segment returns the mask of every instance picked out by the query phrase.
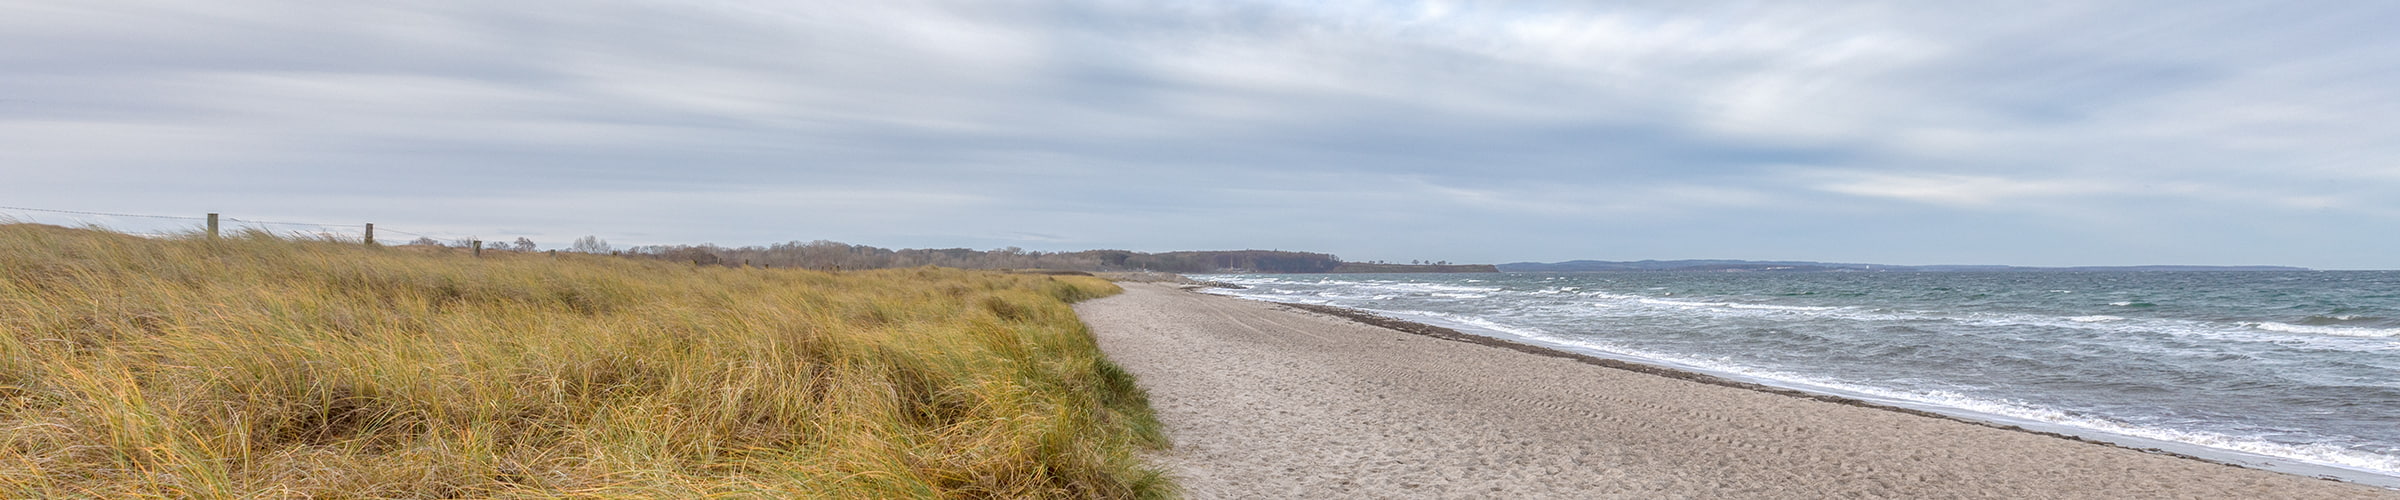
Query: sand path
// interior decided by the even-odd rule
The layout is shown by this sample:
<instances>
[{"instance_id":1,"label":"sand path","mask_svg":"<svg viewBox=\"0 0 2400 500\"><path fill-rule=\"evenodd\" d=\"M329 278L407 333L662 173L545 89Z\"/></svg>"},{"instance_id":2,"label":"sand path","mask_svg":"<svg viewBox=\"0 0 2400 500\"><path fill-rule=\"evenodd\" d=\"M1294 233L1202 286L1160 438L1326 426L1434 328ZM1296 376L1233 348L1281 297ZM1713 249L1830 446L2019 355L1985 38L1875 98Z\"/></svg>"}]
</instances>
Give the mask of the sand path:
<instances>
[{"instance_id":1,"label":"sand path","mask_svg":"<svg viewBox=\"0 0 2400 500\"><path fill-rule=\"evenodd\" d=\"M1076 306L1109 357L1139 377L1176 444L1155 459L1174 471L1191 498L2398 498L2400 492L2229 466L1945 420L1686 381L1487 346L1404 333L1272 304L1191 293L1161 284L1124 283L1126 293Z\"/></svg>"}]
</instances>

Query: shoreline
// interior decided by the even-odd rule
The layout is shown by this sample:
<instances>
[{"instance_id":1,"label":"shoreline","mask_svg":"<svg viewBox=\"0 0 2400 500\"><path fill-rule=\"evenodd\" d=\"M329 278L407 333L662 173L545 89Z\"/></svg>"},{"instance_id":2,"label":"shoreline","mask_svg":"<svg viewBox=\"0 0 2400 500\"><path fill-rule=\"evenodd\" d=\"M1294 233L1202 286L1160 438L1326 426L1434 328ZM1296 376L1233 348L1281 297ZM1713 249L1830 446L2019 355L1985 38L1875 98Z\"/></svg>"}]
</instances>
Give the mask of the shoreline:
<instances>
[{"instance_id":1,"label":"shoreline","mask_svg":"<svg viewBox=\"0 0 2400 500\"><path fill-rule=\"evenodd\" d=\"M2139 498L2172 497L2295 498L2400 498L2400 491L2220 463L1840 397L1765 386L1718 376L1523 344L1355 310L1293 305L1199 293L1171 283L1126 283L1127 293L1076 306L1109 358L1138 378L1174 445L1152 456L1195 498L1422 497L1578 498Z\"/></svg>"},{"instance_id":2,"label":"shoreline","mask_svg":"<svg viewBox=\"0 0 2400 500\"><path fill-rule=\"evenodd\" d=\"M1494 336L1468 333L1453 328L1386 316L1365 310L1331 305L1278 302L1210 294L1198 291L1200 287L1184 287L1187 292L1244 300L1252 300L1312 312L1331 315L1386 329L1440 339L1502 348L1530 354L1567 359L1586 364L1705 384L1944 420L2183 459L2215 465L2272 472L2312 479L2349 483L2400 491L2400 478L2316 464L2283 464L2279 467L2248 464L2228 458L2222 459L2150 446L2136 445L2068 432L2041 430L2004 422L1995 416L1990 419L1974 418L1975 413L1964 410L1958 415L1877 402L1846 396L1743 381L1703 372L1600 356L1554 347L1531 344ZM2201 448L2193 445L2087 431L2128 441ZM2238 451L2207 449L2229 455L2243 453ZM2299 469L2322 473L2310 474L2284 469ZM2281 459L2260 455L2260 459Z\"/></svg>"}]
</instances>

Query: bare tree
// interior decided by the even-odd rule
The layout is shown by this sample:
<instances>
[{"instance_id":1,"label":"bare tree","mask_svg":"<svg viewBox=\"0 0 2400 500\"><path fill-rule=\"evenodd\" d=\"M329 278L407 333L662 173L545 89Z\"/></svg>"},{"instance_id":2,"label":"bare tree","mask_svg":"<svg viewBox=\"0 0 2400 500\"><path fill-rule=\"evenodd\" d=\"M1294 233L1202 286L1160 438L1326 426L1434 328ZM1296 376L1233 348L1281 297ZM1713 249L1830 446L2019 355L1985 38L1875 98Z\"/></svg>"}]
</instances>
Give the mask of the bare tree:
<instances>
[{"instance_id":1,"label":"bare tree","mask_svg":"<svg viewBox=\"0 0 2400 500\"><path fill-rule=\"evenodd\" d=\"M411 245L434 246L439 246L442 244L439 241L429 237L420 237L407 244Z\"/></svg>"},{"instance_id":2,"label":"bare tree","mask_svg":"<svg viewBox=\"0 0 2400 500\"><path fill-rule=\"evenodd\" d=\"M612 248L605 240L592 236L587 235L574 241L570 247L570 251L585 253L602 254L610 252Z\"/></svg>"},{"instance_id":3,"label":"bare tree","mask_svg":"<svg viewBox=\"0 0 2400 500\"><path fill-rule=\"evenodd\" d=\"M538 249L537 244L529 239L524 237L519 237L511 245L513 250L521 252L532 252Z\"/></svg>"}]
</instances>

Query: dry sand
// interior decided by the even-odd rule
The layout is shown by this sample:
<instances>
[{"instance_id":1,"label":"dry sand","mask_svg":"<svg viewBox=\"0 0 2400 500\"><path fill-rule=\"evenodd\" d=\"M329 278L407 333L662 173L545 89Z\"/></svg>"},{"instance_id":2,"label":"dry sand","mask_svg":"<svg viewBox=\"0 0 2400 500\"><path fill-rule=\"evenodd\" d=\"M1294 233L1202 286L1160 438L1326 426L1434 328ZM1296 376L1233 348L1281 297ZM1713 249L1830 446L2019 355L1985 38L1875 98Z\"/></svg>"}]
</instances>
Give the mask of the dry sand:
<instances>
[{"instance_id":1,"label":"dry sand","mask_svg":"<svg viewBox=\"0 0 2400 500\"><path fill-rule=\"evenodd\" d=\"M1286 306L1192 293L1163 284L1123 283L1127 293L1077 306L1109 357L1138 376L1176 444L1154 458L1174 472L1192 498L2400 498L2400 492L2187 459L1943 419L1721 386L1403 332Z\"/></svg>"}]
</instances>

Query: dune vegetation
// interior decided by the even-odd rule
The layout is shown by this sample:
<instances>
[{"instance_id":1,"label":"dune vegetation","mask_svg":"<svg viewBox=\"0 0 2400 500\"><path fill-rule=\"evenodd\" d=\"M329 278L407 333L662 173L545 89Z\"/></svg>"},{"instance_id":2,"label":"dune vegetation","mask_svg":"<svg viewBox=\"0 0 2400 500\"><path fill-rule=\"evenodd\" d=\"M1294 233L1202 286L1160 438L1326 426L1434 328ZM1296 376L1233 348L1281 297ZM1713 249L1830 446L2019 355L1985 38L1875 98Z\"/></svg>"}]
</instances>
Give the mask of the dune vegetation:
<instances>
[{"instance_id":1,"label":"dune vegetation","mask_svg":"<svg viewBox=\"0 0 2400 500\"><path fill-rule=\"evenodd\" d=\"M1136 454L1166 444L1143 395L1127 374L1105 361L1068 303L1119 291L1100 279L923 268L849 272L723 267L592 255L490 252L478 259L459 249L379 247L251 233L154 239L94 230L0 224L0 497L402 497L542 497L1136 498L1170 496L1171 485Z\"/></svg>"}]
</instances>

